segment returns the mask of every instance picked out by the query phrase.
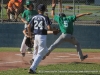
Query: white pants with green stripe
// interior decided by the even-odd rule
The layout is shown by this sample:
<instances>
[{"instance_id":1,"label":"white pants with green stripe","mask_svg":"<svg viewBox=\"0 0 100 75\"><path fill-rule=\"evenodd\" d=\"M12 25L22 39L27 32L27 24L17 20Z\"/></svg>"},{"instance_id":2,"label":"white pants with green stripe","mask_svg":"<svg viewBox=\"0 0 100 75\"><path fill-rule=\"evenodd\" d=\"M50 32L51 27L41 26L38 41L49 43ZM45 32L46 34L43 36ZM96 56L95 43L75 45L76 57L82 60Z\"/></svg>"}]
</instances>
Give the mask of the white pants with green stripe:
<instances>
[{"instance_id":1,"label":"white pants with green stripe","mask_svg":"<svg viewBox=\"0 0 100 75\"><path fill-rule=\"evenodd\" d=\"M59 37L48 49L49 52L53 51L58 45L64 42L68 42L74 45L75 45L77 51L80 59L84 57L83 56L81 49L80 44L76 38L72 35L70 34L66 34L62 33Z\"/></svg>"}]
</instances>

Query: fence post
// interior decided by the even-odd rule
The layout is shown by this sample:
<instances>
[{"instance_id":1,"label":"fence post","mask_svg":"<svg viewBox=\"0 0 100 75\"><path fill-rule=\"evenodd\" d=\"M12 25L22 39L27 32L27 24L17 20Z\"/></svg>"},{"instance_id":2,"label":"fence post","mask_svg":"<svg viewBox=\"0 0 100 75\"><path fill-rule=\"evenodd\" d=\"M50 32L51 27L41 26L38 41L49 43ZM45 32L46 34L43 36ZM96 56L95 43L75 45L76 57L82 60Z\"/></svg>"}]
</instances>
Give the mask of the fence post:
<instances>
[{"instance_id":1,"label":"fence post","mask_svg":"<svg viewBox=\"0 0 100 75\"><path fill-rule=\"evenodd\" d=\"M73 0L73 13L75 16L75 0Z\"/></svg>"},{"instance_id":2,"label":"fence post","mask_svg":"<svg viewBox=\"0 0 100 75\"><path fill-rule=\"evenodd\" d=\"M1 24L3 21L3 0L1 0Z\"/></svg>"}]
</instances>

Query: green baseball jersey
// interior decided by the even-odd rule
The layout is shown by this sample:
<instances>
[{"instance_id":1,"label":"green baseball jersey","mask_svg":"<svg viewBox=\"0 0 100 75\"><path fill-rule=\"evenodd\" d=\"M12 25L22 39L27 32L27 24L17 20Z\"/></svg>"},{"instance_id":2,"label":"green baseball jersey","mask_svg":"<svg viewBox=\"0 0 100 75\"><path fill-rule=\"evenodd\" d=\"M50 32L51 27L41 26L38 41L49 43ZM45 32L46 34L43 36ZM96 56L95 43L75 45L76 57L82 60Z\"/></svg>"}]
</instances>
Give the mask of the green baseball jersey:
<instances>
[{"instance_id":1,"label":"green baseball jersey","mask_svg":"<svg viewBox=\"0 0 100 75\"><path fill-rule=\"evenodd\" d=\"M54 18L54 19L59 25L61 32L65 34L68 33L69 34L73 34L73 23L76 19L76 16L75 15L66 17L60 17L59 15L55 15Z\"/></svg>"},{"instance_id":2,"label":"green baseball jersey","mask_svg":"<svg viewBox=\"0 0 100 75\"><path fill-rule=\"evenodd\" d=\"M22 19L23 18L27 21L29 22L33 16L38 14L39 13L35 10L25 10L22 15Z\"/></svg>"}]
</instances>

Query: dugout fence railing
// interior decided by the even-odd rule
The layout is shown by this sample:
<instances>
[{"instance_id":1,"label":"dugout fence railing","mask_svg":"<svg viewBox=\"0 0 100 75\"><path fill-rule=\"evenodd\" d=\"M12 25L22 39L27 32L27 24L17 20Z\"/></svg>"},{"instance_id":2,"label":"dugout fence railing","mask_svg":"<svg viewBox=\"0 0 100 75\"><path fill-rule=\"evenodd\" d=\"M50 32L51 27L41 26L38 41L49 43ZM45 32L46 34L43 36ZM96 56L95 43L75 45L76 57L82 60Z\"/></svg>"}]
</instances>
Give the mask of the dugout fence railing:
<instances>
[{"instance_id":1,"label":"dugout fence railing","mask_svg":"<svg viewBox=\"0 0 100 75\"><path fill-rule=\"evenodd\" d=\"M97 0L62 0L62 12L64 12L67 16L70 15L74 15L75 14L76 15L82 13L89 12L94 13L92 15L88 15L80 18L78 19L77 19L76 23L79 24L79 23L84 24L93 24L91 25L95 24L99 25L100 23L100 7L97 3L96 5ZM48 10L47 12L46 10L46 12L51 19L50 13L51 9L51 6L52 0L29 0L32 1L35 7L34 9L37 10L37 5L42 3L46 5ZM3 7L5 7L7 3L6 4L4 0L0 0L1 11L0 14L0 21L1 23L4 22L4 20L8 19L7 18L7 12L5 8ZM56 14L59 14L59 10L60 8L58 6L58 2L59 4L58 0L56 0L57 6L55 12L56 10ZM24 7L25 5L26 0L22 0L24 1L23 5L24 3ZM5 21L5 22L9 23L10 22ZM21 22L19 19L18 22ZM10 0L5 1L7 2Z\"/></svg>"}]
</instances>

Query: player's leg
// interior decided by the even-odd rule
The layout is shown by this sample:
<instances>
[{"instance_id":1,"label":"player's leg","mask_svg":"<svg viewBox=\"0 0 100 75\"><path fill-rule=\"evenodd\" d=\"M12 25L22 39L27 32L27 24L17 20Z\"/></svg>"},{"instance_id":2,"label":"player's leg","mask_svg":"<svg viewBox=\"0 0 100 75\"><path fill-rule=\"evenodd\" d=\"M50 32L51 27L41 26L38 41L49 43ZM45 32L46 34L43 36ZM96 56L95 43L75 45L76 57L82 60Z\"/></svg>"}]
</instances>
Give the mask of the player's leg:
<instances>
[{"instance_id":1,"label":"player's leg","mask_svg":"<svg viewBox=\"0 0 100 75\"><path fill-rule=\"evenodd\" d=\"M80 44L76 38L70 34L67 34L66 37L66 41L71 43L75 45L77 52L81 61L83 61L86 57L87 59L87 55L83 56L83 55Z\"/></svg>"},{"instance_id":2,"label":"player's leg","mask_svg":"<svg viewBox=\"0 0 100 75\"><path fill-rule=\"evenodd\" d=\"M39 42L34 42L34 49L33 54L33 58L34 60L36 56L38 51L38 44L37 43Z\"/></svg>"},{"instance_id":3,"label":"player's leg","mask_svg":"<svg viewBox=\"0 0 100 75\"><path fill-rule=\"evenodd\" d=\"M38 51L38 44L37 40L34 40L34 46L33 57L32 59L35 59Z\"/></svg>"},{"instance_id":4,"label":"player's leg","mask_svg":"<svg viewBox=\"0 0 100 75\"><path fill-rule=\"evenodd\" d=\"M20 51L22 54L22 56L25 56L26 50L27 47L25 43L26 39L25 35L24 37L21 45Z\"/></svg>"},{"instance_id":5,"label":"player's leg","mask_svg":"<svg viewBox=\"0 0 100 75\"><path fill-rule=\"evenodd\" d=\"M35 57L34 61L31 66L30 69L34 71L34 73L38 65L43 58L43 56L47 53L46 40L47 36L45 35L40 36L42 35L35 35L35 40L38 40L38 52L36 58Z\"/></svg>"},{"instance_id":6,"label":"player's leg","mask_svg":"<svg viewBox=\"0 0 100 75\"><path fill-rule=\"evenodd\" d=\"M31 60L30 59L30 64L32 64L33 63L35 58L36 58L38 50L38 44L37 40L34 40L34 45L33 56Z\"/></svg>"},{"instance_id":7,"label":"player's leg","mask_svg":"<svg viewBox=\"0 0 100 75\"><path fill-rule=\"evenodd\" d=\"M62 34L61 34L57 40L48 48L48 51L47 55L49 55L57 46L63 42L64 42L63 39L64 41Z\"/></svg>"}]
</instances>

